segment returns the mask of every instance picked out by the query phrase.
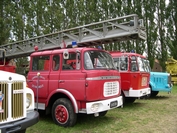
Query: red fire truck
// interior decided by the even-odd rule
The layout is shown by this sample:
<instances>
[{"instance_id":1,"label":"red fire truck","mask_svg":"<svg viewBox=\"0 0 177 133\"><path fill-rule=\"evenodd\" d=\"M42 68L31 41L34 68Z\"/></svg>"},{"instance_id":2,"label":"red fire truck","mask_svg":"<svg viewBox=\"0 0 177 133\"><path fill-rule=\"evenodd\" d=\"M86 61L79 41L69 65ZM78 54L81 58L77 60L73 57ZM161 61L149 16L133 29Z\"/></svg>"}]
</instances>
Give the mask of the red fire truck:
<instances>
[{"instance_id":1,"label":"red fire truck","mask_svg":"<svg viewBox=\"0 0 177 133\"><path fill-rule=\"evenodd\" d=\"M112 58L110 54L104 51L93 48L72 48L68 49L62 49L46 51L36 52L30 55L30 69L27 78L28 86L34 90L35 96L38 96L38 104L37 108L43 110L49 111L52 115L54 122L59 125L64 126L73 126L75 123L77 118L76 114L79 113L93 114L96 116L101 116L105 115L108 110L118 107L122 106L122 100L120 86L120 75L116 70L114 66ZM36 73L41 73L37 77Z\"/></svg>"},{"instance_id":2,"label":"red fire truck","mask_svg":"<svg viewBox=\"0 0 177 133\"><path fill-rule=\"evenodd\" d=\"M131 53L115 51L114 52L110 52L114 60L115 65L119 72L120 72L121 78L121 85L123 100L123 102L131 103L135 101L136 99L144 96L148 96L150 94L151 90L149 87L150 74L149 69L149 63L147 59L143 56L139 54L135 53Z\"/></svg>"},{"instance_id":3,"label":"red fire truck","mask_svg":"<svg viewBox=\"0 0 177 133\"><path fill-rule=\"evenodd\" d=\"M27 81L30 88L32 88L35 94L36 104L36 108L44 110L48 113L52 113L52 116L55 123L62 126L73 126L77 120L76 113L94 114L96 116L101 115L101 116L105 115L108 110L121 106L122 106L122 99L120 87L120 77L119 72L115 69L113 60L110 54L105 51L93 48L82 48L85 47L89 47L119 41L137 39L146 40L146 34L145 29L143 26L143 21L135 14L124 16L89 24L53 33L24 40L1 46L0 47L5 49L7 53L7 57L10 58L28 56L31 54L30 59L30 69L27 77ZM71 43L75 47L76 44L78 48L71 48L66 49L65 47L71 47ZM34 46L39 52L34 52Z\"/></svg>"}]
</instances>

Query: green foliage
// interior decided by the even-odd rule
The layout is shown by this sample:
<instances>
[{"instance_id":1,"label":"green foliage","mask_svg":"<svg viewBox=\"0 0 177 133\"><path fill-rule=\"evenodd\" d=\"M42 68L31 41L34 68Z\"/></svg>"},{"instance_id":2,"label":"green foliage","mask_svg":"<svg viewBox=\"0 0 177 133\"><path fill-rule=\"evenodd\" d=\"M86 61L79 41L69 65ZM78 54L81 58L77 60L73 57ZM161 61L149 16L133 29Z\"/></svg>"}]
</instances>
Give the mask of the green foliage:
<instances>
[{"instance_id":1,"label":"green foliage","mask_svg":"<svg viewBox=\"0 0 177 133\"><path fill-rule=\"evenodd\" d=\"M104 20L122 16L132 14L137 14L140 18L144 19L144 25L146 26L147 38L146 42L140 41L133 41L115 42L109 45L105 45L107 50L120 50L129 51L133 49L138 53L142 54L146 52L152 68L155 58L159 59L161 65L165 70L165 62L169 55L177 59L177 51L176 53L177 45L177 29L176 31L177 23L177 8L177 2L174 0L169 0L169 5L163 0L153 1L155 0L138 0L134 1L126 0L123 1L119 0L78 0L80 1L72 0L37 0L39 1L32 0L28 1L22 0L15 0L9 1L1 0L0 3L0 46L9 42L22 40L37 36L43 35L70 28Z\"/></svg>"}]
</instances>

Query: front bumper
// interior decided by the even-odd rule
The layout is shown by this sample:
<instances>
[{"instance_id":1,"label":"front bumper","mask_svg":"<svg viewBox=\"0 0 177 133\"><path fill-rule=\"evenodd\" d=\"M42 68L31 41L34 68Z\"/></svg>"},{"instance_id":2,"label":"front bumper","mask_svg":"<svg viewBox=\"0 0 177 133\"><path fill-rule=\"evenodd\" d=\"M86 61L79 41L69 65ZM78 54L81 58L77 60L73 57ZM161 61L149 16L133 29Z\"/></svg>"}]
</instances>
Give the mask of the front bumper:
<instances>
[{"instance_id":1,"label":"front bumper","mask_svg":"<svg viewBox=\"0 0 177 133\"><path fill-rule=\"evenodd\" d=\"M118 97L109 99L105 100L104 100L93 102L86 103L86 113L89 114L93 114L105 111L109 111L108 110L122 106L123 106L122 96L120 96ZM97 110L96 108L94 111L93 106L97 106Z\"/></svg>"},{"instance_id":2,"label":"front bumper","mask_svg":"<svg viewBox=\"0 0 177 133\"><path fill-rule=\"evenodd\" d=\"M39 113L36 111L31 112L27 113L27 117L21 120L16 121L7 123L6 124L0 125L0 133L7 133L18 132L27 128L35 124L39 121Z\"/></svg>"},{"instance_id":3,"label":"front bumper","mask_svg":"<svg viewBox=\"0 0 177 133\"><path fill-rule=\"evenodd\" d=\"M126 97L138 97L136 98L148 95L151 93L151 89L149 87L147 88L136 90L131 89L128 91L124 91L125 98Z\"/></svg>"}]
</instances>

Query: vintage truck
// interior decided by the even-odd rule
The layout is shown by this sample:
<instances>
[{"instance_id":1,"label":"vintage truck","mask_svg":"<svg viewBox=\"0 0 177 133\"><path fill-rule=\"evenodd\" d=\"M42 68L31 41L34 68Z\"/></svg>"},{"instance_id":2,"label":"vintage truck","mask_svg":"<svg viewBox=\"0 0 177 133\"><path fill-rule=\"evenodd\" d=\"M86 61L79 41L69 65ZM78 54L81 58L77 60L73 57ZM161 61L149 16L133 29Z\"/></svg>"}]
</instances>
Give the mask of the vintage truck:
<instances>
[{"instance_id":1,"label":"vintage truck","mask_svg":"<svg viewBox=\"0 0 177 133\"><path fill-rule=\"evenodd\" d=\"M123 105L120 86L120 76L115 67L111 56L108 52L94 48L66 48L62 49L57 49L53 50L39 51L35 52L30 55L30 68L27 77L27 81L28 85L34 92L35 96L37 99L36 104L36 108L40 109L52 114L53 121L57 124L61 126L67 127L75 125L77 118L78 113L90 114L94 114L94 116L104 116L108 110L113 109L119 107Z\"/></svg>"},{"instance_id":2,"label":"vintage truck","mask_svg":"<svg viewBox=\"0 0 177 133\"><path fill-rule=\"evenodd\" d=\"M6 64L5 59L5 50L0 49L0 133L10 133L14 132L15 133L25 133L27 128L35 124L39 121L39 114L38 112L34 110L35 106L34 101L34 95L33 91L29 88L27 86L26 82L26 78L22 75L21 75L14 73L14 66L10 66Z\"/></svg>"},{"instance_id":3,"label":"vintage truck","mask_svg":"<svg viewBox=\"0 0 177 133\"><path fill-rule=\"evenodd\" d=\"M171 58L167 58L169 59L165 62L166 66L166 70L171 76L171 81L173 84L177 84L177 59L176 61L173 57L169 57Z\"/></svg>"},{"instance_id":4,"label":"vintage truck","mask_svg":"<svg viewBox=\"0 0 177 133\"><path fill-rule=\"evenodd\" d=\"M147 72L147 67L146 67L148 62L146 58L143 56L139 54L135 53L131 53L115 51L112 51L110 52L114 60L114 63L117 69L120 73L121 79L121 85L122 95L125 103L132 103L138 98L146 97L146 96L150 95L151 91L150 87L149 86L150 74L148 70Z\"/></svg>"},{"instance_id":5,"label":"vintage truck","mask_svg":"<svg viewBox=\"0 0 177 133\"><path fill-rule=\"evenodd\" d=\"M162 72L152 72L150 67L149 62L145 56L135 53L129 52L125 52L113 51L115 52L110 52L114 60L115 64L117 68L120 72L121 78L121 88L125 98L126 102L132 102L137 98L145 96L146 97L154 97L161 91L170 93L172 88L171 77L172 76L168 73ZM131 91L138 92L132 95ZM146 75L146 81L143 77L143 75ZM143 93L146 89L148 89L147 93ZM143 92L141 93L137 93L139 92ZM144 82L144 87L143 85Z\"/></svg>"}]
</instances>

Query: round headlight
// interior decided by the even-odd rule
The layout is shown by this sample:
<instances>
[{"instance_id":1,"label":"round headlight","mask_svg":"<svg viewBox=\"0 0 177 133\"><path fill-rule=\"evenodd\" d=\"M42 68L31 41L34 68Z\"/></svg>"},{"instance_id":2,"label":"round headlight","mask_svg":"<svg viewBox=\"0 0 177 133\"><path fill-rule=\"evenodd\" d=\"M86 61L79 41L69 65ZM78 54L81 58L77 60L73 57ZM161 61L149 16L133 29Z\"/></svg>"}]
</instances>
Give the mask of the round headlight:
<instances>
[{"instance_id":1,"label":"round headlight","mask_svg":"<svg viewBox=\"0 0 177 133\"><path fill-rule=\"evenodd\" d=\"M96 103L92 105L91 108L92 111L95 112L98 110L99 106L99 105L100 104Z\"/></svg>"}]
</instances>

